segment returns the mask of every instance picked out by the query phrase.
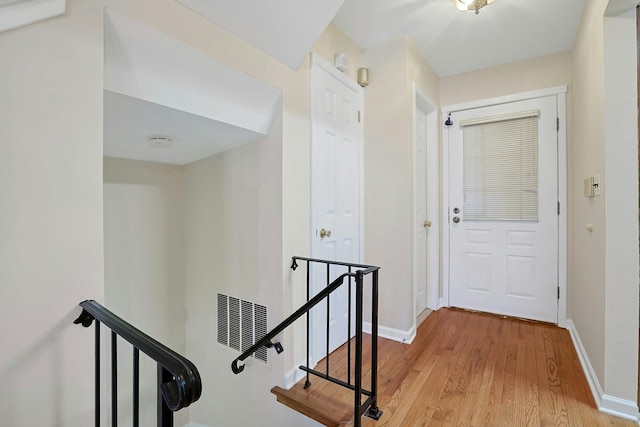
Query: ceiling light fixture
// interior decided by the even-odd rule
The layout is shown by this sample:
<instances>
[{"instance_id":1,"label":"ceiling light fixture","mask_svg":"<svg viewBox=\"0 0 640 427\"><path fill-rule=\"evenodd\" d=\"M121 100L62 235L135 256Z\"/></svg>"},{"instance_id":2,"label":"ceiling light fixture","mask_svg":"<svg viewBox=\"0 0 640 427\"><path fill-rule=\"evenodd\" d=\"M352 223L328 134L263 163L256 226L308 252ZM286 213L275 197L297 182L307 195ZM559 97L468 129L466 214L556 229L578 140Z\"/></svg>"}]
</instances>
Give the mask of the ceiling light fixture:
<instances>
[{"instance_id":1,"label":"ceiling light fixture","mask_svg":"<svg viewBox=\"0 0 640 427\"><path fill-rule=\"evenodd\" d=\"M150 136L147 141L150 146L156 148L168 148L172 146L174 141L170 138L165 136Z\"/></svg>"},{"instance_id":2,"label":"ceiling light fixture","mask_svg":"<svg viewBox=\"0 0 640 427\"><path fill-rule=\"evenodd\" d=\"M494 2L496 0L452 0L453 3L458 10L463 11L473 11L477 14L479 13L480 9Z\"/></svg>"}]
</instances>

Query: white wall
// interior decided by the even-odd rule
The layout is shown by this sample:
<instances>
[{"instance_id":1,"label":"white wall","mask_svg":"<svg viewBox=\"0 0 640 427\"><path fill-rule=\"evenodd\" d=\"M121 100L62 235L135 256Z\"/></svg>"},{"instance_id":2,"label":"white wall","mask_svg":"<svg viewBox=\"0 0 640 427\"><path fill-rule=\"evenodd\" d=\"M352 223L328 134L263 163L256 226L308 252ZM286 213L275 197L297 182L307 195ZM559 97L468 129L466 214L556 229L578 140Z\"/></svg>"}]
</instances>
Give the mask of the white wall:
<instances>
[{"instance_id":1,"label":"white wall","mask_svg":"<svg viewBox=\"0 0 640 427\"><path fill-rule=\"evenodd\" d=\"M605 410L622 411L637 417L638 339L638 254L638 161L637 56L636 13L634 1L624 14L605 18L604 29L605 42L604 47L605 129L606 179L602 185L606 204L606 287L605 310L606 314L605 347L605 375L603 403Z\"/></svg>"},{"instance_id":2,"label":"white wall","mask_svg":"<svg viewBox=\"0 0 640 427\"><path fill-rule=\"evenodd\" d=\"M103 300L102 185L102 51L100 35L102 30L101 9L93 2L69 2L66 16L0 34L0 207L0 314L2 350L0 354L0 424L10 426L88 426L93 416L93 331L71 323L79 313L78 303L85 299Z\"/></svg>"},{"instance_id":3,"label":"white wall","mask_svg":"<svg viewBox=\"0 0 640 427\"><path fill-rule=\"evenodd\" d=\"M571 80L571 51L548 55L451 76L443 77L440 81L440 104L444 106L508 95L562 85L569 84Z\"/></svg>"},{"instance_id":4,"label":"white wall","mask_svg":"<svg viewBox=\"0 0 640 427\"><path fill-rule=\"evenodd\" d=\"M574 85L574 149L572 153L574 184L568 193L572 199L574 211L570 223L573 230L573 240L570 244L572 248L570 255L576 267L573 272L572 291L573 296L569 301L572 317L596 374L600 378L604 378L604 366L605 314L603 301L605 297L605 210L604 197L590 199L584 197L580 185L584 177L601 174L605 171L604 123L602 119L604 113L603 62L604 64L603 32L602 21L605 2L599 1L586 4L573 52ZM594 224L594 233L587 233L584 227L586 223Z\"/></svg>"},{"instance_id":5,"label":"white wall","mask_svg":"<svg viewBox=\"0 0 640 427\"><path fill-rule=\"evenodd\" d=\"M625 2L620 0L598 0L586 3L573 52L574 116L573 184L569 193L573 198L573 211L570 222L573 228L572 257L573 265L572 296L570 301L575 334L583 349L583 360L596 402L602 409L637 417L638 321L638 202L637 121L635 3L626 1L628 14L605 19L605 9ZM582 196L582 178L597 174L601 176L601 196L589 199ZM593 223L594 230L591 234L585 228L585 223Z\"/></svg>"},{"instance_id":6,"label":"white wall","mask_svg":"<svg viewBox=\"0 0 640 427\"><path fill-rule=\"evenodd\" d=\"M184 260L184 226L183 167L171 165L104 157L104 214L105 306L110 310L145 333L181 354L185 355ZM142 425L152 425L156 419L156 364L147 357L141 354L140 397L140 421ZM123 342L119 348L119 423L131 423L131 347ZM176 414L175 421L179 426L188 421L188 408Z\"/></svg>"},{"instance_id":7,"label":"white wall","mask_svg":"<svg viewBox=\"0 0 640 427\"><path fill-rule=\"evenodd\" d=\"M184 352L185 346L184 327L184 223L183 167L164 164L104 157L105 301L109 309L145 332L178 352Z\"/></svg>"},{"instance_id":8,"label":"white wall","mask_svg":"<svg viewBox=\"0 0 640 427\"><path fill-rule=\"evenodd\" d=\"M364 259L366 263L380 266L380 292L379 321L382 328L393 334L396 339L410 339L415 325L414 311L413 264L413 134L412 112L413 108L413 86L414 80L422 92L433 99L438 99L437 78L427 63L417 55L414 48L408 38L401 38L382 46L368 49L364 52L363 63L370 71L370 84L365 90L365 250Z\"/></svg>"},{"instance_id":9,"label":"white wall","mask_svg":"<svg viewBox=\"0 0 640 427\"><path fill-rule=\"evenodd\" d=\"M188 356L199 368L205 382L201 400L208 403L192 406L191 421L213 426L282 425L281 419L291 416L269 393L270 388L281 382L284 375L284 360L270 350L268 365L255 361L242 374L234 375L230 369L231 361L240 354L216 342L217 320L216 293L221 293L264 305L268 308L268 322L270 329L281 321L282 305L282 148L282 115L278 113L269 136L262 140L191 164L186 167L186 255L187 351Z\"/></svg>"}]
</instances>

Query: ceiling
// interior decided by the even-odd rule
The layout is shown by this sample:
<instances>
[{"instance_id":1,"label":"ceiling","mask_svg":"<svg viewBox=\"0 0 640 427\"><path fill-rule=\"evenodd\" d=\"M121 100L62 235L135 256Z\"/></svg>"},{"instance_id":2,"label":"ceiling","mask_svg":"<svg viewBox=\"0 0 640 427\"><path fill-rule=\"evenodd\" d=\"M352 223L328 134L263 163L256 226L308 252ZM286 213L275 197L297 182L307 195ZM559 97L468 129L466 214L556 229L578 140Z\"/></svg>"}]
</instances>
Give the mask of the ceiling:
<instances>
[{"instance_id":1,"label":"ceiling","mask_svg":"<svg viewBox=\"0 0 640 427\"><path fill-rule=\"evenodd\" d=\"M440 77L571 49L585 0L497 0L478 13L458 11L449 0L274 0L267 2L255 0L175 0L293 69L297 69L331 20L361 48L373 48L403 36L408 35ZM280 95L279 90L211 58L129 18L108 11L105 26L105 155L176 164L184 164L250 141L257 140L268 133L273 111ZM147 142L148 137L157 135L170 136L175 142L171 148L151 148ZM163 67L167 57L172 59L173 67Z\"/></svg>"},{"instance_id":2,"label":"ceiling","mask_svg":"<svg viewBox=\"0 0 640 427\"><path fill-rule=\"evenodd\" d=\"M341 5L344 0L232 0L176 0L205 18L232 33L279 61L293 69L298 68Z\"/></svg>"},{"instance_id":3,"label":"ceiling","mask_svg":"<svg viewBox=\"0 0 640 427\"><path fill-rule=\"evenodd\" d=\"M264 135L251 130L155 103L105 90L104 95L104 156L180 165L185 165L246 143L258 140ZM174 143L169 147L156 147L149 144L149 138L157 136L168 137Z\"/></svg>"},{"instance_id":4,"label":"ceiling","mask_svg":"<svg viewBox=\"0 0 640 427\"><path fill-rule=\"evenodd\" d=\"M449 0L346 0L332 21L361 48L372 48L407 34L432 67L438 76L442 77L568 50L572 48L585 0L498 0L482 9L479 14L458 11Z\"/></svg>"}]
</instances>

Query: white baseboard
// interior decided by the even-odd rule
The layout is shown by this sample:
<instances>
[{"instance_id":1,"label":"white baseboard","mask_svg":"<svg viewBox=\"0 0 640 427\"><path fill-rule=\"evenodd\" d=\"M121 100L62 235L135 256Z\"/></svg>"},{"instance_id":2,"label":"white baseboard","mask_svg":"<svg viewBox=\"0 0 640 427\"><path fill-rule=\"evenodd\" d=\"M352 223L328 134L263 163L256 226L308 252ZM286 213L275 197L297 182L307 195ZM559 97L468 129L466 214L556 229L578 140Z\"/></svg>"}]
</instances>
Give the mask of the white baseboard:
<instances>
[{"instance_id":1,"label":"white baseboard","mask_svg":"<svg viewBox=\"0 0 640 427\"><path fill-rule=\"evenodd\" d=\"M384 338L399 342L406 344L411 344L415 338L416 334L416 328L414 325L409 331L404 331L384 326L379 325L378 330L378 336ZM371 332L371 323L367 322L363 322L363 332L370 334Z\"/></svg>"},{"instance_id":2,"label":"white baseboard","mask_svg":"<svg viewBox=\"0 0 640 427\"><path fill-rule=\"evenodd\" d=\"M434 311L430 309L426 309L421 313L419 314L416 320L416 328L418 328L427 318L427 317Z\"/></svg>"},{"instance_id":3,"label":"white baseboard","mask_svg":"<svg viewBox=\"0 0 640 427\"><path fill-rule=\"evenodd\" d=\"M284 383L285 381L284 388L288 390L296 384L303 378L306 376L306 372L300 369L299 370L299 366L307 364L305 362L300 362L292 369L285 374ZM311 367L315 365L314 363L311 363Z\"/></svg>"},{"instance_id":4,"label":"white baseboard","mask_svg":"<svg viewBox=\"0 0 640 427\"><path fill-rule=\"evenodd\" d=\"M598 407L601 412L638 422L639 420L637 403L629 400L622 399L604 394L602 397L602 406Z\"/></svg>"},{"instance_id":5,"label":"white baseboard","mask_svg":"<svg viewBox=\"0 0 640 427\"><path fill-rule=\"evenodd\" d=\"M617 397L605 395L593 368L574 324L571 319L567 319L567 326L579 359L586 377L597 407L601 412L627 419L635 421L639 420L638 406L636 402L618 398Z\"/></svg>"}]
</instances>

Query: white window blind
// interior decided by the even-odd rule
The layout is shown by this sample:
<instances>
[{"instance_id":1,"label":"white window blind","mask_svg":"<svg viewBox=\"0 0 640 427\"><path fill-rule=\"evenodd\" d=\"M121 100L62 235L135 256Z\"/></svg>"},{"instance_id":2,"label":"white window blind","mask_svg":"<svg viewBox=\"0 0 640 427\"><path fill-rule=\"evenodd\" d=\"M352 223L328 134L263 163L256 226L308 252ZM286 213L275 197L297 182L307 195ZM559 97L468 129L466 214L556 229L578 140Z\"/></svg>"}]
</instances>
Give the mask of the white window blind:
<instances>
[{"instance_id":1,"label":"white window blind","mask_svg":"<svg viewBox=\"0 0 640 427\"><path fill-rule=\"evenodd\" d=\"M465 221L538 221L538 110L519 113L462 121L463 135L464 217Z\"/></svg>"}]
</instances>

